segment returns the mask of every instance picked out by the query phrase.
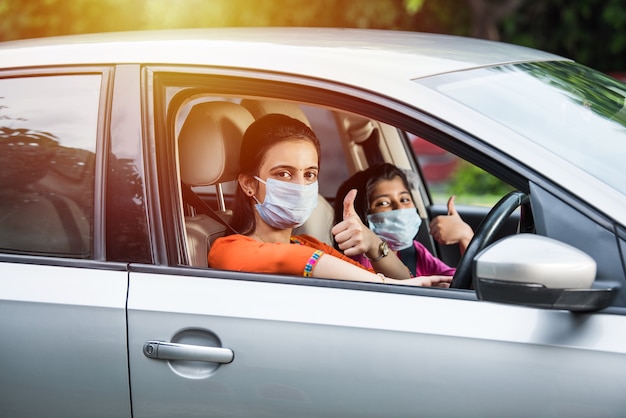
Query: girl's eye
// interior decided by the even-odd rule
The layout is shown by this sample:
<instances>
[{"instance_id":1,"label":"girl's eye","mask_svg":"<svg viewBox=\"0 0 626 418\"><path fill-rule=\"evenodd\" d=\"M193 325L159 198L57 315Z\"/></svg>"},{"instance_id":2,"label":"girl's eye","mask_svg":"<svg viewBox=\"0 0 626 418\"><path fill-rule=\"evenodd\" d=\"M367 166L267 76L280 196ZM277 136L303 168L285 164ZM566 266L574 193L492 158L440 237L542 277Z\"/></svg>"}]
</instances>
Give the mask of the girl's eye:
<instances>
[{"instance_id":1,"label":"girl's eye","mask_svg":"<svg viewBox=\"0 0 626 418\"><path fill-rule=\"evenodd\" d=\"M276 173L275 176L281 179L290 179L292 174L287 171L280 171Z\"/></svg>"},{"instance_id":2,"label":"girl's eye","mask_svg":"<svg viewBox=\"0 0 626 418\"><path fill-rule=\"evenodd\" d=\"M305 174L305 178L308 180L312 182L316 180L318 175L317 172L316 172L310 171L312 172L306 172Z\"/></svg>"},{"instance_id":3,"label":"girl's eye","mask_svg":"<svg viewBox=\"0 0 626 418\"><path fill-rule=\"evenodd\" d=\"M378 207L386 207L390 205L391 204L387 201L378 201L380 202L376 202L375 206Z\"/></svg>"}]
</instances>

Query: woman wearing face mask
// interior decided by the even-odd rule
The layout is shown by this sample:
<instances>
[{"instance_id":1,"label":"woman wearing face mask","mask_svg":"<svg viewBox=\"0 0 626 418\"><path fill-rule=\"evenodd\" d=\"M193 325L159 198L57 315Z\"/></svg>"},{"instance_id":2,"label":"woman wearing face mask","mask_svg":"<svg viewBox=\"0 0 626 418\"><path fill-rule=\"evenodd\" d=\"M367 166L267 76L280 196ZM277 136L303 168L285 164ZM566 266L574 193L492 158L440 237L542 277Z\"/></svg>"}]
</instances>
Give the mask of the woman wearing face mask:
<instances>
[{"instance_id":1,"label":"woman wearing face mask","mask_svg":"<svg viewBox=\"0 0 626 418\"><path fill-rule=\"evenodd\" d=\"M426 286L435 285L447 287L451 279L444 277L411 278L407 268L395 257L386 257L369 271L332 247L306 235L292 236L292 229L304 223L317 204L320 145L316 135L302 122L284 115L269 114L252 123L244 135L240 155L240 171L235 199L232 227L241 233L219 238L214 242L208 256L209 266L216 268L253 272L286 274L333 279ZM356 239L359 250L373 255L379 251L378 242ZM376 236L368 238L379 240Z\"/></svg>"},{"instance_id":2,"label":"woman wearing face mask","mask_svg":"<svg viewBox=\"0 0 626 418\"><path fill-rule=\"evenodd\" d=\"M354 208L364 224L368 224L371 231L387 242L389 247L410 270L413 276L421 276L438 275L453 276L456 270L432 255L420 242L414 240L422 221L414 205L405 173L394 165L385 163L371 167L361 172L356 173L339 187L337 197L340 203L343 195L356 192ZM437 221L438 230L449 231L447 235L461 246L462 252L473 235L471 228L461 220L455 210L451 199L448 207L455 212ZM373 263L365 254L351 255L357 261L368 268ZM337 248L345 250L341 243L336 243ZM335 210L340 208L336 199Z\"/></svg>"}]
</instances>

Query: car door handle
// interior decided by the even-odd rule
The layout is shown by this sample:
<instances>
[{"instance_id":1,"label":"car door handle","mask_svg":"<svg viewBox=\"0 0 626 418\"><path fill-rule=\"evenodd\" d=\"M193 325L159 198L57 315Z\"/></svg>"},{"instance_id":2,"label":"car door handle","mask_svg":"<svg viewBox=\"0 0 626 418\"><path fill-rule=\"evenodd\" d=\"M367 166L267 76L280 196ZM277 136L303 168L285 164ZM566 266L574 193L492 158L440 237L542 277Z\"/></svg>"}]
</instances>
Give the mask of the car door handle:
<instances>
[{"instance_id":1,"label":"car door handle","mask_svg":"<svg viewBox=\"0 0 626 418\"><path fill-rule=\"evenodd\" d=\"M145 356L152 359L165 360L174 360L195 361L212 362L225 364L233 362L234 354L232 350L226 348L192 345L175 343L163 341L147 341L142 348Z\"/></svg>"}]
</instances>

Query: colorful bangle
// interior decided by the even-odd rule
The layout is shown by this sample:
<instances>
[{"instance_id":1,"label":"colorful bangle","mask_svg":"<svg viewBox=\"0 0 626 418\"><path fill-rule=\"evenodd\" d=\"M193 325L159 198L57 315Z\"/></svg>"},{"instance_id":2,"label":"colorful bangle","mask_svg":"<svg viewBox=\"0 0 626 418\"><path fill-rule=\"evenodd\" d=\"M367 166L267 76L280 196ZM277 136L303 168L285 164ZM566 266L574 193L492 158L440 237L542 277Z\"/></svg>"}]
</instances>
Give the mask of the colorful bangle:
<instances>
[{"instance_id":1,"label":"colorful bangle","mask_svg":"<svg viewBox=\"0 0 626 418\"><path fill-rule=\"evenodd\" d=\"M320 250L316 250L311 256L307 263L306 264L304 270L304 277L311 277L312 275L312 271L315 265L319 259L323 254L324 253Z\"/></svg>"}]
</instances>

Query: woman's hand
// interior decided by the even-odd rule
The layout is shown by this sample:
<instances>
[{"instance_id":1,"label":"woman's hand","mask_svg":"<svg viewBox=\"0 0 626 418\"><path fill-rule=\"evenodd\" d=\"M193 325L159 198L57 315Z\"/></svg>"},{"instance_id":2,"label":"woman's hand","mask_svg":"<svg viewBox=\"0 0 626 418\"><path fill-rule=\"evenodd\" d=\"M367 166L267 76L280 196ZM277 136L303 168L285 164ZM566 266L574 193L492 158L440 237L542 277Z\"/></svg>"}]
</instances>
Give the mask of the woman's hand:
<instances>
[{"instance_id":1,"label":"woman's hand","mask_svg":"<svg viewBox=\"0 0 626 418\"><path fill-rule=\"evenodd\" d=\"M436 275L434 276L423 276L411 278L412 279L399 280L388 278L384 280L385 284L395 284L415 286L432 287L449 288L451 282L454 276L444 276Z\"/></svg>"}]
</instances>

